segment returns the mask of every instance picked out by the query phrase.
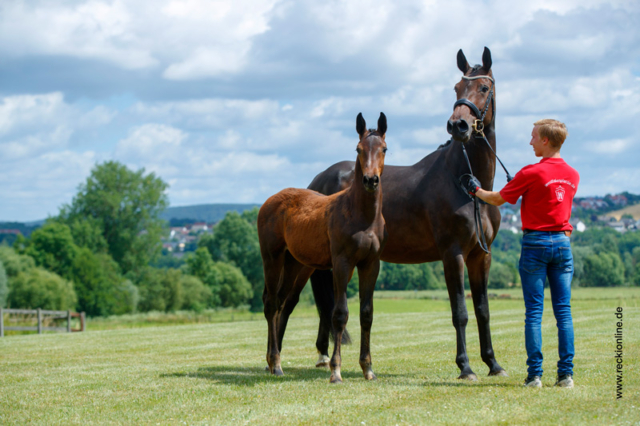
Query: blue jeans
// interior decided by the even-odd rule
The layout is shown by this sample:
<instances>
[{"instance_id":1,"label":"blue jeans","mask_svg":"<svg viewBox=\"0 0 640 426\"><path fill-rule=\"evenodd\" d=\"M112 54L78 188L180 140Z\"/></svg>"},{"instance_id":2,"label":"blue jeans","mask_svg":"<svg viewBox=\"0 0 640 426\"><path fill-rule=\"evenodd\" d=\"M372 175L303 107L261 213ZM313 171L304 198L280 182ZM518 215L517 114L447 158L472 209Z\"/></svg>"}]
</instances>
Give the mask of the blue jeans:
<instances>
[{"instance_id":1,"label":"blue jeans","mask_svg":"<svg viewBox=\"0 0 640 426\"><path fill-rule=\"evenodd\" d=\"M552 304L558 330L558 345L559 360L557 364L557 375L573 374L574 342L574 335L570 301L571 297L571 285L574 269L569 237L561 233L554 233L542 231L532 231L523 236L522 249L519 267L526 310L525 319L525 339L527 354L528 376L542 376L543 371L542 366L543 357L541 348L542 344L541 327L544 299L544 286L547 277L549 281Z\"/></svg>"}]
</instances>

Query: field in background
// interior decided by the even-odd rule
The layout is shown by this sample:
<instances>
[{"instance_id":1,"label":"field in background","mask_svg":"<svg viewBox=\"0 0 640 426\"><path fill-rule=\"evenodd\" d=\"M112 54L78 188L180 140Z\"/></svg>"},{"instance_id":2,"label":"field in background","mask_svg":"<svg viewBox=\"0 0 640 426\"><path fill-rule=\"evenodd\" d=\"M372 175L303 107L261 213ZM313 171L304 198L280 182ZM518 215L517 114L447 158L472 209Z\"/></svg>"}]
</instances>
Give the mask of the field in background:
<instances>
[{"instance_id":1,"label":"field in background","mask_svg":"<svg viewBox=\"0 0 640 426\"><path fill-rule=\"evenodd\" d=\"M629 214L636 220L640 220L640 204L637 204L625 207L622 209L610 212L605 215L617 218L615 219L619 221L623 214Z\"/></svg>"},{"instance_id":2,"label":"field in background","mask_svg":"<svg viewBox=\"0 0 640 426\"><path fill-rule=\"evenodd\" d=\"M576 289L573 306L576 335L576 388L571 390L552 388L557 351L556 327L549 302L545 310L543 326L544 389L525 389L520 385L526 373L523 331L524 309L517 289L495 292L513 297L490 300L494 348L498 360L511 377L486 378L487 368L479 357L478 335L470 299L467 344L472 367L481 379L476 383L456 381L455 342L448 301L439 292L377 293L372 334L372 357L378 381L365 382L358 364L359 342L357 300L351 301L349 325L355 344L343 347L343 386L329 385L329 371L314 368L317 319L314 306L308 305L297 308L285 338L283 356L284 378L274 378L265 372L266 325L262 315L233 312L233 322L160 326L79 333L12 336L0 340L0 424L51 423L270 424L461 424L526 424L531 423L638 424L640 413L640 288ZM615 307L623 307L624 364L623 399L615 400L614 335L616 331Z\"/></svg>"}]
</instances>

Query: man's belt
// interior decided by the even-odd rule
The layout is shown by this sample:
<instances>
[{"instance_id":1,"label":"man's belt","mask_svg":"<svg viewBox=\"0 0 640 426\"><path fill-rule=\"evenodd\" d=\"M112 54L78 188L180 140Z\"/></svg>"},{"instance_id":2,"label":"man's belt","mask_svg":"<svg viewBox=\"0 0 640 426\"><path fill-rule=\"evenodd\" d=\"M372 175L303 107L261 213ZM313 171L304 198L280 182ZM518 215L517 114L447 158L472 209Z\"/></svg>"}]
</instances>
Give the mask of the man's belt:
<instances>
[{"instance_id":1,"label":"man's belt","mask_svg":"<svg viewBox=\"0 0 640 426\"><path fill-rule=\"evenodd\" d=\"M523 234L526 235L532 232L542 232L550 234L563 234L567 236L570 236L572 232L573 231L568 230L562 231L543 231L537 230L523 229Z\"/></svg>"}]
</instances>

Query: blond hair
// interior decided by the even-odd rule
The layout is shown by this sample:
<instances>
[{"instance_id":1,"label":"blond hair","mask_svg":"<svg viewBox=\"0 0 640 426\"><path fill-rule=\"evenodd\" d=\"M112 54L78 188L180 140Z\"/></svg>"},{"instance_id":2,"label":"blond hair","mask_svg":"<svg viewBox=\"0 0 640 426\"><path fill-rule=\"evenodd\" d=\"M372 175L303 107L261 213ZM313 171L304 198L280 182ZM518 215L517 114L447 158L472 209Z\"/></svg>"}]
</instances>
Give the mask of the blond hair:
<instances>
[{"instance_id":1,"label":"blond hair","mask_svg":"<svg viewBox=\"0 0 640 426\"><path fill-rule=\"evenodd\" d=\"M565 124L555 119L543 119L534 123L534 126L538 128L538 134L541 139L547 138L550 144L553 148L560 149L568 135L568 131Z\"/></svg>"}]
</instances>

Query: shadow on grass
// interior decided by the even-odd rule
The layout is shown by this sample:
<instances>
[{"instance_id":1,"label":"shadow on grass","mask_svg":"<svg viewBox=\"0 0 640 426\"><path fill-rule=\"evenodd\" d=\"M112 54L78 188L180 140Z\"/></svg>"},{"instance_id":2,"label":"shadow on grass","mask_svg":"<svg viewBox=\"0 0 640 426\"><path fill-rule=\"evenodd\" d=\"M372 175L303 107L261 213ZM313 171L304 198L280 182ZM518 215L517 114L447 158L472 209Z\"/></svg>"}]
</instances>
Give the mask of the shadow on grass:
<instances>
[{"instance_id":1,"label":"shadow on grass","mask_svg":"<svg viewBox=\"0 0 640 426\"><path fill-rule=\"evenodd\" d=\"M325 380L328 384L331 372L327 369L317 368L298 368L294 367L284 368L284 376L278 377L272 375L263 368L234 367L226 366L216 366L214 367L204 367L200 368L196 371L161 374L160 378L194 378L208 380L221 384L225 384L247 386L252 386L263 383L276 383L291 382L312 381ZM354 380L364 381L363 374L358 371L346 371L342 370L342 379L350 381ZM377 376L381 379L405 376L404 375L382 374Z\"/></svg>"},{"instance_id":2,"label":"shadow on grass","mask_svg":"<svg viewBox=\"0 0 640 426\"><path fill-rule=\"evenodd\" d=\"M463 380L449 381L443 381L429 380L424 383L423 382L423 386L430 387L483 387L506 388L522 387L522 383L507 383L494 381L490 378L486 378L475 382Z\"/></svg>"}]
</instances>

